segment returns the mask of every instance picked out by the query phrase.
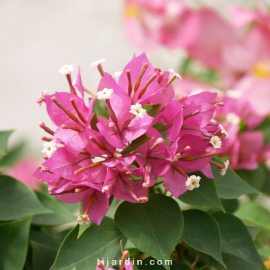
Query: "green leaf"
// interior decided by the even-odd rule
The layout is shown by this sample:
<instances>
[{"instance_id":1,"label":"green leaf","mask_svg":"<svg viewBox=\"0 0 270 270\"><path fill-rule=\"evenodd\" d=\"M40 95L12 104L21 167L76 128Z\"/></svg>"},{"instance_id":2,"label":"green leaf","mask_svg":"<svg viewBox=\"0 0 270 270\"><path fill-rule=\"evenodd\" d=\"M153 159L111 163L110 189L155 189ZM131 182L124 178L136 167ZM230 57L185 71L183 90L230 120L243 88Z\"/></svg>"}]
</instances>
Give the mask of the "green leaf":
<instances>
[{"instance_id":1,"label":"green leaf","mask_svg":"<svg viewBox=\"0 0 270 270\"><path fill-rule=\"evenodd\" d=\"M67 236L62 244L60 249L58 253L54 264L50 270L69 270L74 268L79 269L95 269L97 264L97 259L103 260L101 259L103 258L111 260L118 258L121 252L120 247L120 239L125 243L126 239L116 226L113 220L107 217L105 217L99 226L94 224L88 229L84 232L83 236L78 239L77 238L79 227L80 226L76 226Z\"/></svg>"},{"instance_id":2,"label":"green leaf","mask_svg":"<svg viewBox=\"0 0 270 270\"><path fill-rule=\"evenodd\" d=\"M256 189L260 191L262 191L262 189L264 185L266 177L266 172L264 166L265 165L260 164L256 170L238 170L237 173L241 178L251 186Z\"/></svg>"},{"instance_id":3,"label":"green leaf","mask_svg":"<svg viewBox=\"0 0 270 270\"><path fill-rule=\"evenodd\" d=\"M266 209L260 205L254 202L251 202L241 207L235 214L238 217L244 221L251 224L263 227L269 230L270 230L270 212Z\"/></svg>"},{"instance_id":4,"label":"green leaf","mask_svg":"<svg viewBox=\"0 0 270 270\"><path fill-rule=\"evenodd\" d=\"M209 179L204 176L204 175L200 173L195 173L201 177L200 186L200 187L191 191L188 190L188 191L181 195L178 199L179 199L183 202L189 204L193 206L198 206L209 207L218 209L222 211L224 211L224 209L222 205L218 196L216 187L215 182L213 179Z\"/></svg>"},{"instance_id":5,"label":"green leaf","mask_svg":"<svg viewBox=\"0 0 270 270\"><path fill-rule=\"evenodd\" d=\"M265 171L265 175L266 175L265 180L264 187L263 185L262 192L268 195L270 195L270 170L265 166L264 165Z\"/></svg>"},{"instance_id":6,"label":"green leaf","mask_svg":"<svg viewBox=\"0 0 270 270\"><path fill-rule=\"evenodd\" d=\"M90 122L91 129L92 129L99 132L98 128L97 127L97 123L99 122L97 117L97 113L96 111L92 117L91 121Z\"/></svg>"},{"instance_id":7,"label":"green leaf","mask_svg":"<svg viewBox=\"0 0 270 270\"><path fill-rule=\"evenodd\" d=\"M183 211L184 221L184 229L182 239L186 244L197 250L207 254L211 256L224 266L224 263L222 259L221 250L221 238L218 224L215 219L206 213L202 211L198 210L189 210Z\"/></svg>"},{"instance_id":8,"label":"green leaf","mask_svg":"<svg viewBox=\"0 0 270 270\"><path fill-rule=\"evenodd\" d=\"M152 117L155 117L157 114L161 105L162 104L149 105L151 104L145 104L147 105L143 105L142 108L146 110L148 115Z\"/></svg>"},{"instance_id":9,"label":"green leaf","mask_svg":"<svg viewBox=\"0 0 270 270\"><path fill-rule=\"evenodd\" d=\"M0 224L0 237L1 241L0 248L0 270L20 270L22 269L26 259L28 244L28 238L30 226L30 221L31 223L32 216L30 216L25 219L12 222L4 223Z\"/></svg>"},{"instance_id":10,"label":"green leaf","mask_svg":"<svg viewBox=\"0 0 270 270\"><path fill-rule=\"evenodd\" d=\"M39 200L43 206L51 211L52 213L44 215L35 215L33 218L32 223L36 225L47 226L54 226L63 224L76 221L76 217L71 213L68 211L66 207L65 207L55 198L53 196L45 195L39 192L35 192Z\"/></svg>"},{"instance_id":11,"label":"green leaf","mask_svg":"<svg viewBox=\"0 0 270 270\"><path fill-rule=\"evenodd\" d=\"M142 146L147 143L153 139L153 137L148 137L148 136L144 134L133 141L132 142L131 144L124 149L121 153L124 157L125 156L131 154L137 150Z\"/></svg>"},{"instance_id":12,"label":"green leaf","mask_svg":"<svg viewBox=\"0 0 270 270\"><path fill-rule=\"evenodd\" d=\"M104 100L102 100L96 99L94 103L92 114L93 112L93 115L96 111L97 115L98 116L104 118L109 119L109 111L106 105Z\"/></svg>"},{"instance_id":13,"label":"green leaf","mask_svg":"<svg viewBox=\"0 0 270 270\"><path fill-rule=\"evenodd\" d=\"M233 199L237 198L242 195L253 193L260 193L255 189L253 188L240 178L234 171L229 168L224 176L223 177L220 173L220 169L212 165L212 169L219 197L225 199ZM212 159L217 162L222 163L222 162L215 158Z\"/></svg>"},{"instance_id":14,"label":"green leaf","mask_svg":"<svg viewBox=\"0 0 270 270\"><path fill-rule=\"evenodd\" d=\"M225 263L227 267L227 270L241 270L239 269L248 270L259 270L263 269L259 266L251 264L235 256L228 254L223 254L223 258Z\"/></svg>"},{"instance_id":15,"label":"green leaf","mask_svg":"<svg viewBox=\"0 0 270 270\"><path fill-rule=\"evenodd\" d=\"M262 227L254 226L246 225L247 228L253 240L253 242L256 238L258 234L262 229Z\"/></svg>"},{"instance_id":16,"label":"green leaf","mask_svg":"<svg viewBox=\"0 0 270 270\"><path fill-rule=\"evenodd\" d=\"M38 230L40 228L31 228L29 238L29 240L37 243L47 247L50 248L58 250L60 246L60 242L59 242L56 240L48 233L46 231Z\"/></svg>"},{"instance_id":17,"label":"green leaf","mask_svg":"<svg viewBox=\"0 0 270 270\"><path fill-rule=\"evenodd\" d=\"M21 182L16 180L10 176L0 175L0 221L11 220L16 219L28 216L32 214L40 214L49 213L50 211L44 208L40 203L32 190Z\"/></svg>"},{"instance_id":18,"label":"green leaf","mask_svg":"<svg viewBox=\"0 0 270 270\"><path fill-rule=\"evenodd\" d=\"M270 249L270 247L269 247L262 249L258 249L258 252L260 256L264 258L264 260L265 260L269 259Z\"/></svg>"},{"instance_id":19,"label":"green leaf","mask_svg":"<svg viewBox=\"0 0 270 270\"><path fill-rule=\"evenodd\" d=\"M212 215L219 224L221 235L221 242L222 252L230 254L238 257L252 264L257 266L264 267L262 263L255 247L252 239L246 227L242 221L236 217L228 213L226 214L219 212Z\"/></svg>"},{"instance_id":20,"label":"green leaf","mask_svg":"<svg viewBox=\"0 0 270 270\"><path fill-rule=\"evenodd\" d=\"M238 209L239 205L239 201L236 199L228 199L230 200L224 199L220 199L221 202L226 212L233 213Z\"/></svg>"},{"instance_id":21,"label":"green leaf","mask_svg":"<svg viewBox=\"0 0 270 270\"><path fill-rule=\"evenodd\" d=\"M31 241L32 253L32 269L35 270L49 270L52 265L55 259L57 253L57 249L54 249L44 246L33 241Z\"/></svg>"},{"instance_id":22,"label":"green leaf","mask_svg":"<svg viewBox=\"0 0 270 270\"><path fill-rule=\"evenodd\" d=\"M0 161L6 154L7 156L6 148L7 150L7 145L9 137L14 130L10 130L6 131L0 131Z\"/></svg>"},{"instance_id":23,"label":"green leaf","mask_svg":"<svg viewBox=\"0 0 270 270\"><path fill-rule=\"evenodd\" d=\"M13 165L21 159L22 159L25 154L25 144L27 144L23 141L21 141L10 149L9 150L6 156L3 157L0 162L0 170L1 170L12 167Z\"/></svg>"},{"instance_id":24,"label":"green leaf","mask_svg":"<svg viewBox=\"0 0 270 270\"><path fill-rule=\"evenodd\" d=\"M163 264L166 269L170 268L165 265L165 261L169 258L171 251L173 250L182 234L184 224L183 223L183 216L178 204L173 199L161 194L153 194L149 196L149 201L145 203L135 203L123 202L118 208L115 214L115 221L118 227L138 249L158 260L162 260Z\"/></svg>"},{"instance_id":25,"label":"green leaf","mask_svg":"<svg viewBox=\"0 0 270 270\"><path fill-rule=\"evenodd\" d=\"M270 141L270 116L266 116L264 120L254 129L257 130L258 130L263 132L264 144L265 145L267 145Z\"/></svg>"},{"instance_id":26,"label":"green leaf","mask_svg":"<svg viewBox=\"0 0 270 270\"><path fill-rule=\"evenodd\" d=\"M158 265L162 262L160 261L158 261L151 257L148 257L142 261L142 265L139 266L139 270L147 270L151 269L156 270L165 270L165 269L162 265ZM171 265L170 270L190 270L190 269L187 264L184 263L179 261L171 260L169 260L165 263L169 266L171 262Z\"/></svg>"}]
</instances>

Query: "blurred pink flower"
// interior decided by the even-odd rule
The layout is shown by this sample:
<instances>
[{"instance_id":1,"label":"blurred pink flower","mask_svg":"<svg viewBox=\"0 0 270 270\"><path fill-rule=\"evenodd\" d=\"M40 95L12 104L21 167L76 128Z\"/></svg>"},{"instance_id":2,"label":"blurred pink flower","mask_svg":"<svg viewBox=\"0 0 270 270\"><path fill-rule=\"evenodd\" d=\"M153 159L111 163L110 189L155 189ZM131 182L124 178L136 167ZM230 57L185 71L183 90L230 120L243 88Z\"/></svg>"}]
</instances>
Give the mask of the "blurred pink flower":
<instances>
[{"instance_id":1,"label":"blurred pink flower","mask_svg":"<svg viewBox=\"0 0 270 270\"><path fill-rule=\"evenodd\" d=\"M28 157L21 160L15 164L15 165L8 169L4 170L4 173L22 182L28 186L35 190L39 190L39 182L36 178L32 176L34 170L35 170L39 163L37 159L33 157Z\"/></svg>"},{"instance_id":2,"label":"blurred pink flower","mask_svg":"<svg viewBox=\"0 0 270 270\"><path fill-rule=\"evenodd\" d=\"M263 135L261 131L256 131L252 130L263 120L263 117L257 116L253 108L249 102L242 99L240 100L226 97L220 100L223 101L225 105L224 107L217 107L215 115L215 119L219 121L230 137L223 141L223 147L216 152L221 156L230 157L230 167L235 170L240 169L255 170L258 165L259 156L263 148Z\"/></svg>"},{"instance_id":3,"label":"blurred pink flower","mask_svg":"<svg viewBox=\"0 0 270 270\"><path fill-rule=\"evenodd\" d=\"M165 45L171 48L178 48L182 46L187 46L194 38L197 32L189 30L198 28L199 22L193 11L185 5L183 1L173 0L162 1L158 0L147 1L141 0L126 0L124 9L125 17L125 26L127 34L132 43L139 48L147 51L152 49L161 44Z\"/></svg>"}]
</instances>

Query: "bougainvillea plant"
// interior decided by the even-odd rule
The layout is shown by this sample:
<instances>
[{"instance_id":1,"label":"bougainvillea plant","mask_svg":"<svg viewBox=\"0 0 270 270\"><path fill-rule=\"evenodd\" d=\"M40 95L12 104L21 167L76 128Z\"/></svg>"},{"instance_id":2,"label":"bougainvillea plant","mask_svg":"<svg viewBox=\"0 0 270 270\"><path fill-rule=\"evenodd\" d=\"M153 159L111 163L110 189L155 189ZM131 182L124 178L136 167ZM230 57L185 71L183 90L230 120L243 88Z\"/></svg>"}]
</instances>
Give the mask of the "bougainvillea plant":
<instances>
[{"instance_id":1,"label":"bougainvillea plant","mask_svg":"<svg viewBox=\"0 0 270 270\"><path fill-rule=\"evenodd\" d=\"M243 265L248 269L262 269L264 265L256 250L253 240L258 231L258 227L245 225L240 218L233 214L238 206L236 198L248 194L255 194L259 192L241 179L229 166L230 161L225 158L221 161L216 156L230 140L225 123L220 123L227 100L218 100L216 93L207 92L191 95L175 95L173 83L182 78L172 70L164 71L153 66L144 54L134 57L124 68L118 80L102 69L103 59L94 63L102 76L96 91L89 91L83 85L79 68L76 78L72 80L73 65L66 65L58 71L67 77L69 92L42 93L37 101L40 105L44 104L52 123L46 125L41 121L39 126L47 133L41 138L44 142L43 157L45 161L39 165L33 175L41 181L48 190L32 191L22 183L8 176L0 176L0 205L4 210L0 215L0 235L5 241L0 250L7 254L4 269L76 269L103 270L184 269L229 269L233 265ZM20 253L16 262L5 252L13 247L14 231L20 236ZM74 228L60 234L57 226L71 222ZM89 94L88 98L84 97L85 92Z\"/></svg>"}]
</instances>

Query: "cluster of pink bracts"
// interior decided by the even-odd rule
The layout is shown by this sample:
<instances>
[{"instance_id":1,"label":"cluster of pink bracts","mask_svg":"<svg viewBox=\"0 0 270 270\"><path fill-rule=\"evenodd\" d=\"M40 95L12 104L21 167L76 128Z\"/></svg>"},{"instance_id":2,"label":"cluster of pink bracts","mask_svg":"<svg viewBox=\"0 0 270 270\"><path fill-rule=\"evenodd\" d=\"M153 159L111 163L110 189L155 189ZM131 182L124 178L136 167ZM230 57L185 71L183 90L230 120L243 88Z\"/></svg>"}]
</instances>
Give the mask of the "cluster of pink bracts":
<instances>
[{"instance_id":1,"label":"cluster of pink bracts","mask_svg":"<svg viewBox=\"0 0 270 270\"><path fill-rule=\"evenodd\" d=\"M222 157L230 157L230 167L235 170L242 169L253 170L257 168L259 163L265 163L270 167L270 145L264 146L262 131L253 131L270 111L269 101L270 95L270 12L263 6L259 6L254 10L235 7L231 7L229 19L225 19L215 10L208 8L193 9L186 5L184 1L178 0L161 1L157 0L150 1L138 0L125 0L125 24L128 36L134 45L144 50L150 51L159 45L165 46L170 49L184 49L192 60L206 68L213 70L218 77L218 83L214 86L222 90L219 93L226 106L219 108L214 118L220 122L226 129L230 137L217 152ZM183 77L182 81L174 86L180 95L189 94L194 90L207 91L213 90L211 86L196 80L196 75L190 74Z\"/></svg>"},{"instance_id":2,"label":"cluster of pink bracts","mask_svg":"<svg viewBox=\"0 0 270 270\"><path fill-rule=\"evenodd\" d=\"M191 173L200 171L208 177L213 178L210 164L212 156L222 147L222 139L228 135L223 126L212 120L215 110L224 103L216 101L217 94L206 92L190 96L186 95L176 100L172 82L180 76L173 72L163 71L153 67L146 56L143 54L132 59L125 67L117 83L114 78L103 70L100 61L96 64L102 76L97 90L97 94L86 107L84 100L84 91L79 70L75 81L72 85L71 76L72 66L64 66L60 71L67 76L71 93L57 92L51 95L45 94L39 98L38 103L45 102L49 116L56 127L55 131L50 130L42 121L39 126L53 137L41 137L45 140L43 153L46 161L35 171L34 176L43 182L47 182L49 186L49 193L68 203L83 201L84 215L79 215L78 222L85 225L91 221L99 225L109 208L109 200L111 196L134 203L143 203L147 201L147 190L156 184L158 177L162 177L166 188L173 196L177 197L187 191L199 187L200 177ZM224 175L228 167L228 161L223 164L216 164ZM102 107L104 115L95 113L98 106ZM81 96L77 96L77 89ZM166 139L163 138L164 133L166 133Z\"/></svg>"}]
</instances>

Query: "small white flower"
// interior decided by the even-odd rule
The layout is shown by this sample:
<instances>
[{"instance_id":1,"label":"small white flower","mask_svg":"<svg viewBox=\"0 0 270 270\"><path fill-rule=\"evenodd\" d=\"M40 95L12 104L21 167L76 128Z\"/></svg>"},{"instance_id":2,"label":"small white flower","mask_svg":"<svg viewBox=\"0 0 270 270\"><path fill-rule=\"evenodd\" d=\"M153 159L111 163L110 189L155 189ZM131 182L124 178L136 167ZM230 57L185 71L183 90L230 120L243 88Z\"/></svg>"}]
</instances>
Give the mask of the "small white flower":
<instances>
[{"instance_id":1,"label":"small white flower","mask_svg":"<svg viewBox=\"0 0 270 270\"><path fill-rule=\"evenodd\" d=\"M97 61L92 63L91 66L91 68L95 66L97 67L99 64L106 62L106 59L101 59Z\"/></svg>"},{"instance_id":2,"label":"small white flower","mask_svg":"<svg viewBox=\"0 0 270 270\"><path fill-rule=\"evenodd\" d=\"M112 90L114 89L109 89L105 88L101 91L97 92L97 99L101 100L105 100L110 98L112 95L114 91Z\"/></svg>"},{"instance_id":3,"label":"small white flower","mask_svg":"<svg viewBox=\"0 0 270 270\"><path fill-rule=\"evenodd\" d=\"M77 223L79 223L81 225L85 226L90 224L91 222L88 215L81 215L81 213L77 219Z\"/></svg>"},{"instance_id":4,"label":"small white flower","mask_svg":"<svg viewBox=\"0 0 270 270\"><path fill-rule=\"evenodd\" d=\"M210 138L210 143L212 144L215 149L220 148L221 148L222 144L222 143L221 139L217 136L212 136L211 140Z\"/></svg>"},{"instance_id":5,"label":"small white flower","mask_svg":"<svg viewBox=\"0 0 270 270\"><path fill-rule=\"evenodd\" d=\"M48 158L52 157L52 156L57 149L56 143L52 141L48 142L47 142L43 144L44 148L42 151L42 153L44 153L47 157Z\"/></svg>"},{"instance_id":6,"label":"small white flower","mask_svg":"<svg viewBox=\"0 0 270 270\"><path fill-rule=\"evenodd\" d=\"M59 73L63 74L61 75L65 75L69 74L75 70L74 67L74 65L64 65L60 70L59 68Z\"/></svg>"},{"instance_id":7,"label":"small white flower","mask_svg":"<svg viewBox=\"0 0 270 270\"><path fill-rule=\"evenodd\" d=\"M238 125L240 122L240 118L234 113L229 113L226 117L226 121L233 125Z\"/></svg>"},{"instance_id":8,"label":"small white flower","mask_svg":"<svg viewBox=\"0 0 270 270\"><path fill-rule=\"evenodd\" d=\"M119 78L122 73L122 71L117 71L115 72L114 73L114 77L118 78L118 76Z\"/></svg>"},{"instance_id":9,"label":"small white flower","mask_svg":"<svg viewBox=\"0 0 270 270\"><path fill-rule=\"evenodd\" d=\"M220 130L221 128L221 133L224 134L225 134L225 138L228 139L229 138L229 134L228 133L225 129L222 124L219 124Z\"/></svg>"},{"instance_id":10,"label":"small white flower","mask_svg":"<svg viewBox=\"0 0 270 270\"><path fill-rule=\"evenodd\" d=\"M225 167L222 169L221 169L220 173L223 177L225 175L229 166L229 160L228 160L224 162Z\"/></svg>"},{"instance_id":11,"label":"small white flower","mask_svg":"<svg viewBox=\"0 0 270 270\"><path fill-rule=\"evenodd\" d=\"M130 110L131 108L130 112L135 115L137 119L142 118L143 118L146 113L146 110L142 108L141 104L137 103L135 104L137 105L131 105Z\"/></svg>"},{"instance_id":12,"label":"small white flower","mask_svg":"<svg viewBox=\"0 0 270 270\"><path fill-rule=\"evenodd\" d=\"M102 188L102 193L104 193L108 191L110 187L109 186L105 186L103 187Z\"/></svg>"},{"instance_id":13,"label":"small white flower","mask_svg":"<svg viewBox=\"0 0 270 270\"><path fill-rule=\"evenodd\" d=\"M175 76L179 79L182 80L182 76L181 78L180 74L176 73L173 69L169 69L169 72L173 75L171 76Z\"/></svg>"},{"instance_id":14,"label":"small white flower","mask_svg":"<svg viewBox=\"0 0 270 270\"><path fill-rule=\"evenodd\" d=\"M186 186L188 189L189 190L193 190L195 188L199 188L200 186L199 181L200 183L201 177L199 176L192 175L192 177L191 175L188 179L187 177Z\"/></svg>"}]
</instances>

